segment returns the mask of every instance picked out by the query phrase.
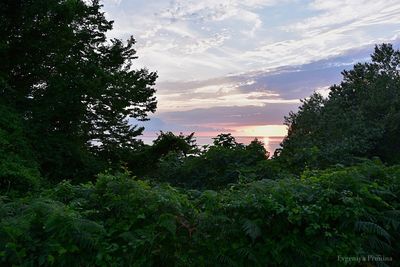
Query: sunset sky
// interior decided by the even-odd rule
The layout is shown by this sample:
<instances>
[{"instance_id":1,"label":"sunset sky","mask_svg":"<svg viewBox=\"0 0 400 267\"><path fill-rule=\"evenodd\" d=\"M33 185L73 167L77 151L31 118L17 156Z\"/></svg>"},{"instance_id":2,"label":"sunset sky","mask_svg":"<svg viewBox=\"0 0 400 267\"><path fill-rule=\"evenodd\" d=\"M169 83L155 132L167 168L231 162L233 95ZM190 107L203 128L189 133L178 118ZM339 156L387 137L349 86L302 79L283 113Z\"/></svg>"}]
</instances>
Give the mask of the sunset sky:
<instances>
[{"instance_id":1,"label":"sunset sky","mask_svg":"<svg viewBox=\"0 0 400 267\"><path fill-rule=\"evenodd\" d=\"M291 110L296 110L300 99L308 96L315 90L327 95L329 85L340 82L342 70L351 67L355 62L368 60L375 43L392 42L398 48L400 33L400 0L394 0L245 0L174 0L170 1L152 0L103 0L106 17L115 21L114 29L109 36L126 39L132 34L137 41L136 47L139 58L135 63L137 67L145 67L160 74L157 85L158 111L150 116L151 120L145 123L146 135L151 135L160 130L179 132L195 132L199 136L215 135L223 131L243 136L284 136L286 131L282 118Z\"/></svg>"}]
</instances>

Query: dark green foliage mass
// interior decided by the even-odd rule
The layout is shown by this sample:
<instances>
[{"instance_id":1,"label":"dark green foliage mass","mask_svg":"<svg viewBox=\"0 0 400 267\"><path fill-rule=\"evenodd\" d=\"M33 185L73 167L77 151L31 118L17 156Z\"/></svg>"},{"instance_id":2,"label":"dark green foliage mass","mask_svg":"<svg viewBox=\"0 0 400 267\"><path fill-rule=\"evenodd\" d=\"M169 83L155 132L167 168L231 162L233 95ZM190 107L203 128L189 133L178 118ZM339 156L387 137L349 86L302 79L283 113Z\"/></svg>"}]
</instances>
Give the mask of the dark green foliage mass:
<instances>
[{"instance_id":1,"label":"dark green foliage mass","mask_svg":"<svg viewBox=\"0 0 400 267\"><path fill-rule=\"evenodd\" d=\"M4 193L16 190L17 191L25 192L38 190L41 180L36 161L34 159L33 153L26 138L23 125L21 120L19 114L10 108L0 103L0 192Z\"/></svg>"},{"instance_id":2,"label":"dark green foliage mass","mask_svg":"<svg viewBox=\"0 0 400 267\"><path fill-rule=\"evenodd\" d=\"M375 47L371 62L356 64L351 70L342 72L343 80L340 85L333 85L327 99L316 93L304 101L298 112L292 112L286 119L286 123L289 127L289 132L282 144L283 148L278 156L285 165L298 172L306 167L317 168L323 168L336 163L351 164L358 157L370 157L377 156L389 163L400 162L400 51L396 50L389 44L383 44Z\"/></svg>"},{"instance_id":3,"label":"dark green foliage mass","mask_svg":"<svg viewBox=\"0 0 400 267\"><path fill-rule=\"evenodd\" d=\"M300 179L261 180L245 184L238 184L222 191L180 191L166 184L153 185L131 177L127 174L112 175L106 174L100 176L95 184L72 185L68 182L64 182L53 188L42 193L40 197L15 199L1 198L0 203L0 262L5 265L80 266L343 266L337 259L338 255L384 255L392 260L384 263L395 266L398 261L400 222L399 210L400 166L385 167L382 163L367 161L362 164L347 168L339 167L323 171L311 171L304 173ZM359 266L355 261L349 266Z\"/></svg>"},{"instance_id":4,"label":"dark green foliage mass","mask_svg":"<svg viewBox=\"0 0 400 267\"><path fill-rule=\"evenodd\" d=\"M140 134L143 129L128 124L128 117L146 120L146 113L155 111L156 106L154 83L157 75L144 69L132 71L132 62L135 58L134 41L132 37L125 43L117 39L107 41L105 33L112 29L112 22L106 20L98 1L66 0L39 0L35 1L7 0L0 2L0 81L8 84L0 89L0 98L8 103L23 116L33 148L39 162L42 173L53 179L71 178L90 176L102 169L100 162L115 163L120 160L119 149L132 149L139 143L134 137Z\"/></svg>"},{"instance_id":5,"label":"dark green foliage mass","mask_svg":"<svg viewBox=\"0 0 400 267\"><path fill-rule=\"evenodd\" d=\"M243 183L267 178L274 179L282 177L286 174L275 162L268 160L268 154L264 147L263 143L255 139L248 145L244 145L236 142L235 138L230 134L221 134L214 138L213 145L200 148L196 145L193 134L186 136L181 135L176 136L172 133L162 133L154 142L152 146L145 147L133 156L128 167L134 174L146 177L152 180L163 182L167 182L179 187L202 189L216 189L223 188L232 183Z\"/></svg>"},{"instance_id":6,"label":"dark green foliage mass","mask_svg":"<svg viewBox=\"0 0 400 267\"><path fill-rule=\"evenodd\" d=\"M174 158L179 159L186 158L191 155L196 155L200 152L195 142L194 133L186 136L182 134L176 135L171 132L163 132L161 131L157 138L153 141L153 145L144 145L140 147L132 153L127 153L124 162L135 175L144 176L155 171L157 164L163 159L170 158L172 154Z\"/></svg>"}]
</instances>

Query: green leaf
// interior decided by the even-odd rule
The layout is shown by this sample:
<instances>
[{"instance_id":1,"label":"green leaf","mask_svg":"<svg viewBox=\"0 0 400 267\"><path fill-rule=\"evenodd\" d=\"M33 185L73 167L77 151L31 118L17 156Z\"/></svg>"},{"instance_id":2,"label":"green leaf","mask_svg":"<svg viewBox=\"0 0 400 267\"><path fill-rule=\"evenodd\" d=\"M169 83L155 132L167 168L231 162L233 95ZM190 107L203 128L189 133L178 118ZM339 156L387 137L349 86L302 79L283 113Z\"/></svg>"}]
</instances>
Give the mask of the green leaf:
<instances>
[{"instance_id":1,"label":"green leaf","mask_svg":"<svg viewBox=\"0 0 400 267\"><path fill-rule=\"evenodd\" d=\"M174 235L176 232L176 227L177 229L176 223L176 219L174 215L170 214L162 214L159 219L159 225L163 227L169 231L170 233Z\"/></svg>"},{"instance_id":2,"label":"green leaf","mask_svg":"<svg viewBox=\"0 0 400 267\"><path fill-rule=\"evenodd\" d=\"M259 226L253 221L248 219L245 219L243 223L242 228L245 232L252 240L254 243L255 239L256 239L261 236L261 230Z\"/></svg>"}]
</instances>

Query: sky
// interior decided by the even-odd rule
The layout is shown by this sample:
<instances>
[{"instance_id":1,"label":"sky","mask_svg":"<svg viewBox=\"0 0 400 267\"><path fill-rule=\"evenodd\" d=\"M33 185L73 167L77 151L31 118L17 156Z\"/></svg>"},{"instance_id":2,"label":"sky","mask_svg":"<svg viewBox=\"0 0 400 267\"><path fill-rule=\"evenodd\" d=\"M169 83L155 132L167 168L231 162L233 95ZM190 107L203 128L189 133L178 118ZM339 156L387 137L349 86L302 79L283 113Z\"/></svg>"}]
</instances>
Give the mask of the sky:
<instances>
[{"instance_id":1,"label":"sky","mask_svg":"<svg viewBox=\"0 0 400 267\"><path fill-rule=\"evenodd\" d=\"M146 136L152 136L160 130L179 132L196 132L197 136L213 136L222 132L229 132L237 136L280 137L286 135L286 128L283 124L284 116L291 111L296 111L302 99L317 91L327 96L330 85L341 83L341 70L351 68L354 63L368 60L376 43L391 42L399 49L400 29L400 0L196 0L103 0L104 10L108 19L114 20L114 29L109 34L110 38L128 39L131 34L136 40L137 59L134 66L158 72L159 77L156 85L158 102L157 112L150 115L150 121L144 123Z\"/></svg>"}]
</instances>

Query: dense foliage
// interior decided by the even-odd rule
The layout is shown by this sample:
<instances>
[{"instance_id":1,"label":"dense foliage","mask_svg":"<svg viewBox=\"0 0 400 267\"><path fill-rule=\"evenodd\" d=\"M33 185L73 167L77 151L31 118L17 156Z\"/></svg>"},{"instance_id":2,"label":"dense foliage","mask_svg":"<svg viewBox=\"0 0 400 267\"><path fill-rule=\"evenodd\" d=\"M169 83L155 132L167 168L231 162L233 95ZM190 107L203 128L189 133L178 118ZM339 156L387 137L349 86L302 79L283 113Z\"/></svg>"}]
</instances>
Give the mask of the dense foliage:
<instances>
[{"instance_id":1,"label":"dense foliage","mask_svg":"<svg viewBox=\"0 0 400 267\"><path fill-rule=\"evenodd\" d=\"M119 162L119 149L132 148L139 142L133 138L140 134L143 129L129 125L127 117L146 119L146 113L155 111L156 105L153 86L157 75L144 69L132 70L132 62L135 58L134 39L130 38L125 44L119 39L107 40L105 33L112 28L112 22L106 20L100 9L99 1L67 0L38 0L32 1L6 0L0 2L0 104L6 104L22 115L31 145L43 175L55 180L77 178L87 178L104 169L105 164Z\"/></svg>"},{"instance_id":2,"label":"dense foliage","mask_svg":"<svg viewBox=\"0 0 400 267\"><path fill-rule=\"evenodd\" d=\"M0 193L11 193L12 191L21 192L25 192L38 189L40 182L40 176L37 164L33 157L33 153L28 144L20 116L13 110L4 106L0 105Z\"/></svg>"},{"instance_id":3,"label":"dense foliage","mask_svg":"<svg viewBox=\"0 0 400 267\"><path fill-rule=\"evenodd\" d=\"M170 146L170 149L165 149L163 154L154 153L155 150L159 152L159 145L166 143L175 144L178 142L171 142L172 133L162 133L154 143L146 151L148 155L161 155L148 167L150 168L140 175L156 181L171 183L176 186L195 189L218 189L223 188L232 183L244 183L256 180L267 179L277 179L289 174L280 169L274 161L267 160L268 154L264 147L263 143L255 139L248 145L244 145L236 142L235 138L229 134L222 134L214 138L214 144L201 149L196 145L193 135L187 136L175 136L182 144L186 143L186 146L180 145L183 150L175 146ZM136 174L134 165L130 169ZM143 156L147 161L150 156ZM141 156L145 155L141 152Z\"/></svg>"},{"instance_id":4,"label":"dense foliage","mask_svg":"<svg viewBox=\"0 0 400 267\"><path fill-rule=\"evenodd\" d=\"M340 85L335 85L330 88L329 98L325 99L317 93L305 100L297 113L292 112L286 119L286 123L289 127L289 134L283 142L283 148L280 154L280 159L289 167L298 172L306 167L323 168L336 163L353 163L355 157L369 157L378 156L386 162L395 163L400 163L400 51L396 50L389 44L376 46L370 62L356 64L352 70L343 71L343 80Z\"/></svg>"},{"instance_id":5,"label":"dense foliage","mask_svg":"<svg viewBox=\"0 0 400 267\"><path fill-rule=\"evenodd\" d=\"M333 85L328 99L316 93L304 101L298 112L292 112L286 119L289 131L280 151L270 158L262 143L256 139L247 145L237 143L232 134L219 134L211 145L198 147L193 133L187 136L162 131L152 145L146 145L136 138L144 129L128 124L129 118L144 120L156 107L154 85L157 75L144 69L132 70L132 62L135 58L134 41L107 40L106 32L112 28L112 22L106 20L98 0L6 0L0 2L0 266L344 266L400 266L400 137L400 53L387 44L377 46L370 62L356 64L352 70L342 72L345 80L339 85Z\"/></svg>"},{"instance_id":6,"label":"dense foliage","mask_svg":"<svg viewBox=\"0 0 400 267\"><path fill-rule=\"evenodd\" d=\"M398 261L400 224L399 215L400 166L386 167L378 162L368 161L353 167L305 172L300 179L263 180L241 185L236 185L221 191L180 191L166 184L153 185L125 174L116 175L102 174L94 184L72 185L68 182L64 182L53 188L43 192L39 196L16 199L2 198L0 204L0 258L3 264L25 265L84 266L235 266L324 266L342 265L337 260L338 255L346 256L357 255L384 255L393 259L388 264Z\"/></svg>"}]
</instances>

